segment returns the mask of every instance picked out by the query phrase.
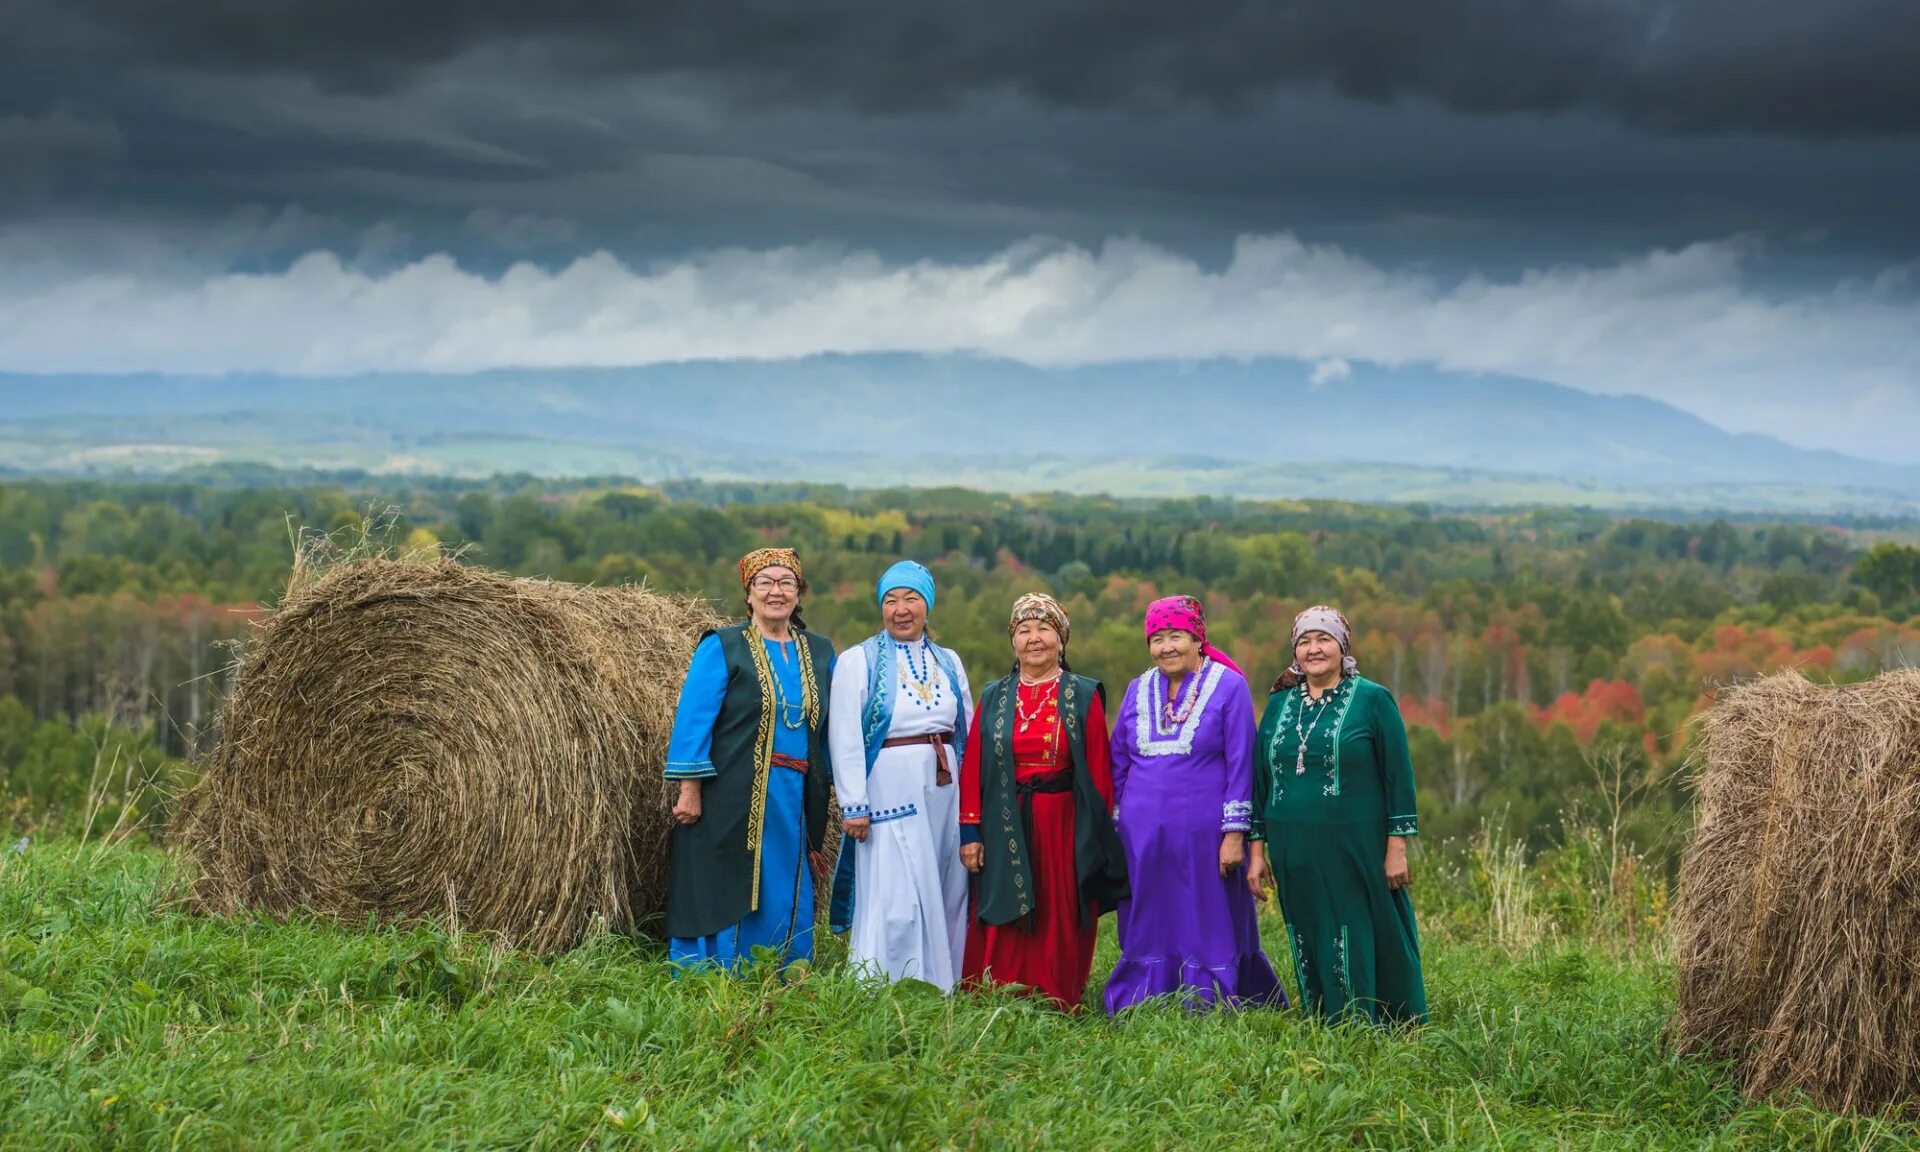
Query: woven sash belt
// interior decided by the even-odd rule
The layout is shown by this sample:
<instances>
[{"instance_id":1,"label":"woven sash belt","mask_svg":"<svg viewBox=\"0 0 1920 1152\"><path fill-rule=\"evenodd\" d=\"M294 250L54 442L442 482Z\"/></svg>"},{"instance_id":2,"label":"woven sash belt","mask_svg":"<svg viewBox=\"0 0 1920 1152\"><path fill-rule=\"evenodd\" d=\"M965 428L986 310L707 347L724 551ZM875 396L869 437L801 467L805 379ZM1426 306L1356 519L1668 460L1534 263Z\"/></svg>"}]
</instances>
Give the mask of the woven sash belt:
<instances>
[{"instance_id":1,"label":"woven sash belt","mask_svg":"<svg viewBox=\"0 0 1920 1152\"><path fill-rule=\"evenodd\" d=\"M1016 782L1017 798L1027 854L1036 872L1038 868L1039 850L1035 842L1033 823L1033 796L1040 793L1051 794L1071 792L1073 787L1073 770L1069 768L1051 774ZM1024 932L1033 929L1038 908L1037 891L1035 908L1020 920L1019 925Z\"/></svg>"},{"instance_id":2,"label":"woven sash belt","mask_svg":"<svg viewBox=\"0 0 1920 1152\"><path fill-rule=\"evenodd\" d=\"M931 745L935 748L937 769L936 784L943 787L952 784L952 775L947 765L945 756L940 753L943 749L951 746L952 731L943 731L911 736L896 737L883 740L882 749L918 745Z\"/></svg>"}]
</instances>

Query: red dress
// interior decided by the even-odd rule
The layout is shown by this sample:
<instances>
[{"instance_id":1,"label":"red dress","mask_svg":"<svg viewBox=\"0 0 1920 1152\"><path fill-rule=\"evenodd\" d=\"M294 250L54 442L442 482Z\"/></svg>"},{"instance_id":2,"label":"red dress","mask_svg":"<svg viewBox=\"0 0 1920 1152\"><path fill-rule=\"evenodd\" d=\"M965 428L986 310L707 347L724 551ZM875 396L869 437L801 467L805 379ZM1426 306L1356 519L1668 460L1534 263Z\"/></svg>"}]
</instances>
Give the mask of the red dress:
<instances>
[{"instance_id":1,"label":"red dress","mask_svg":"<svg viewBox=\"0 0 1920 1152\"><path fill-rule=\"evenodd\" d=\"M970 924L963 966L963 979L1022 986L1077 1010L1090 974L1097 935L1095 923L1082 924L1074 851L1075 809L1072 790L1032 793L1032 838L1027 847L1035 886L1035 909L1031 916L1005 926ZM1017 719L1011 739L1016 783L1072 770L1072 752L1064 738L1057 705L1057 680L1038 686L1018 685ZM1090 702L1084 737L1086 765L1104 802L1110 810L1114 795L1103 704L1096 694ZM977 827L981 822L981 723L971 730L961 772L960 823Z\"/></svg>"}]
</instances>

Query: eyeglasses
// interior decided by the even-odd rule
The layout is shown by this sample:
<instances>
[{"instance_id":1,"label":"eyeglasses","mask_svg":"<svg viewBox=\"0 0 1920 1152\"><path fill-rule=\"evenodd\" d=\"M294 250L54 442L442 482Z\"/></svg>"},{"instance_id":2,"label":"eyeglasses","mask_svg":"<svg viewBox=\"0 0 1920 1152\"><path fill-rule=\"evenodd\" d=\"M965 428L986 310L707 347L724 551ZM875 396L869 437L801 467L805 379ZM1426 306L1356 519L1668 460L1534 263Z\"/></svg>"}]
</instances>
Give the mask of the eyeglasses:
<instances>
[{"instance_id":1,"label":"eyeglasses","mask_svg":"<svg viewBox=\"0 0 1920 1152\"><path fill-rule=\"evenodd\" d=\"M790 592L796 592L799 586L798 581L792 578L758 578L751 582L750 588L755 591L764 593L776 590Z\"/></svg>"}]
</instances>

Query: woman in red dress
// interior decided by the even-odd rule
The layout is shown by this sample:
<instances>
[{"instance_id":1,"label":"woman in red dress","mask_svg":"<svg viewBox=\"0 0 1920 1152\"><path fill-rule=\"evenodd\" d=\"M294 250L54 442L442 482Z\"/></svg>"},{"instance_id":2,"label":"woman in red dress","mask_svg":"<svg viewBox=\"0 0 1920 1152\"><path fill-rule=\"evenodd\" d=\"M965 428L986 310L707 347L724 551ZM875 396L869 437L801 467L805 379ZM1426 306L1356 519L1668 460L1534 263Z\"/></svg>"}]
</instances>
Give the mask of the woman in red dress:
<instances>
[{"instance_id":1,"label":"woman in red dress","mask_svg":"<svg viewBox=\"0 0 1920 1152\"><path fill-rule=\"evenodd\" d=\"M1111 818L1113 796L1103 689L1098 681L1072 673L1064 659L1070 624L1063 608L1050 596L1032 593L1017 600L1008 627L1017 662L1013 672L985 688L971 728L960 780L962 861L975 876L975 930L969 932L963 978L1020 986L1076 1011L1082 1002L1095 948L1097 918L1128 895L1123 852Z\"/></svg>"}]
</instances>

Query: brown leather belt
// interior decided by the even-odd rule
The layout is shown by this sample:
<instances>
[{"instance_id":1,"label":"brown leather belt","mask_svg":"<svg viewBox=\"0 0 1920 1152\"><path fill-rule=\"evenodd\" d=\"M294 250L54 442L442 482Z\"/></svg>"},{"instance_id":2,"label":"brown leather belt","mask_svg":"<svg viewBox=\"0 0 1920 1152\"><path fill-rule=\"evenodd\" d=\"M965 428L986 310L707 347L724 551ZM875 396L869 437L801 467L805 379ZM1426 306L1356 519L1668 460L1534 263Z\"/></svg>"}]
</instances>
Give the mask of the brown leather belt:
<instances>
[{"instance_id":1,"label":"brown leather belt","mask_svg":"<svg viewBox=\"0 0 1920 1152\"><path fill-rule=\"evenodd\" d=\"M932 745L936 750L936 784L943 787L952 784L952 775L940 750L951 746L951 731L890 738L883 740L882 749L918 745Z\"/></svg>"}]
</instances>

